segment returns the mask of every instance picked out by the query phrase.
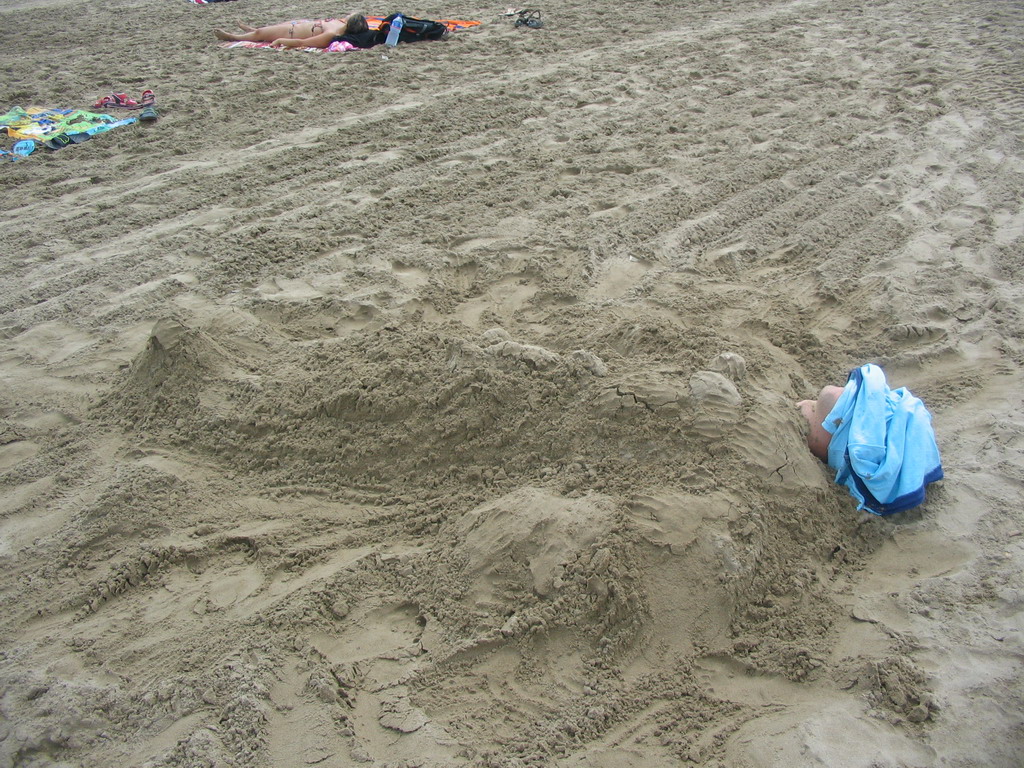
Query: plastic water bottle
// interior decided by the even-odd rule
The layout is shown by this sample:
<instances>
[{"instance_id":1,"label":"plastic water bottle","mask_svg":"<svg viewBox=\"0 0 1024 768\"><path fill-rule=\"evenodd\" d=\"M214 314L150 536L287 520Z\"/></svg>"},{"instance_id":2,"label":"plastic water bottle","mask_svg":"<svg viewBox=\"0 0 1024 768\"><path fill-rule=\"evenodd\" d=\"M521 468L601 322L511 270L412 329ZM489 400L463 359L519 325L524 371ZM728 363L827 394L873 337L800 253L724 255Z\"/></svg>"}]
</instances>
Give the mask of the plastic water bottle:
<instances>
[{"instance_id":1,"label":"plastic water bottle","mask_svg":"<svg viewBox=\"0 0 1024 768\"><path fill-rule=\"evenodd\" d=\"M386 48L393 49L398 44L401 31L404 25L404 17L400 14L396 14L394 18L390 23L389 31L386 37L385 44Z\"/></svg>"}]
</instances>

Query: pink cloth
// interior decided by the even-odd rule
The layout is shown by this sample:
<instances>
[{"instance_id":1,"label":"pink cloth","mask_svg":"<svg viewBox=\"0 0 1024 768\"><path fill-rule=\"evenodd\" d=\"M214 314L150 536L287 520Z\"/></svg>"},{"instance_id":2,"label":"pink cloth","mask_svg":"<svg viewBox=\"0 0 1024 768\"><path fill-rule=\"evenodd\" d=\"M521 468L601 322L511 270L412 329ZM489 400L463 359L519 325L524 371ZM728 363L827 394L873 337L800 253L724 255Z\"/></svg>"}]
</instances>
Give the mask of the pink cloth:
<instances>
[{"instance_id":1,"label":"pink cloth","mask_svg":"<svg viewBox=\"0 0 1024 768\"><path fill-rule=\"evenodd\" d=\"M325 48L303 48L281 49L282 50L295 50L315 52L342 52L356 50L360 50L347 41L334 41ZM272 48L271 43L267 42L241 41L228 41L221 43L221 46L227 48Z\"/></svg>"},{"instance_id":2,"label":"pink cloth","mask_svg":"<svg viewBox=\"0 0 1024 768\"><path fill-rule=\"evenodd\" d=\"M340 52L356 50L359 48L348 41L332 41L325 49L326 51L335 52Z\"/></svg>"}]
</instances>

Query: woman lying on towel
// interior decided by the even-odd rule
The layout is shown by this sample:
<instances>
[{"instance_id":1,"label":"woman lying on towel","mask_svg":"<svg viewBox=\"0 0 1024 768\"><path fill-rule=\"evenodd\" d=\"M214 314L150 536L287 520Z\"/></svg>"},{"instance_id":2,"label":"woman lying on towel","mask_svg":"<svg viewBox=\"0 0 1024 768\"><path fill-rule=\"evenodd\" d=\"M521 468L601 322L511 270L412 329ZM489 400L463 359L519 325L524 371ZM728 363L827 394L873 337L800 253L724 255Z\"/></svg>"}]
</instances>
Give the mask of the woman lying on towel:
<instances>
[{"instance_id":1,"label":"woman lying on towel","mask_svg":"<svg viewBox=\"0 0 1024 768\"><path fill-rule=\"evenodd\" d=\"M345 19L339 20L292 21L258 28L239 23L240 27L245 30L244 34L233 34L221 29L214 29L214 35L221 40L232 41L269 42L273 47L294 48L325 48L337 40L349 41L354 47L365 48L371 47L378 42L378 32L369 29L366 18L361 14L353 14Z\"/></svg>"}]
</instances>

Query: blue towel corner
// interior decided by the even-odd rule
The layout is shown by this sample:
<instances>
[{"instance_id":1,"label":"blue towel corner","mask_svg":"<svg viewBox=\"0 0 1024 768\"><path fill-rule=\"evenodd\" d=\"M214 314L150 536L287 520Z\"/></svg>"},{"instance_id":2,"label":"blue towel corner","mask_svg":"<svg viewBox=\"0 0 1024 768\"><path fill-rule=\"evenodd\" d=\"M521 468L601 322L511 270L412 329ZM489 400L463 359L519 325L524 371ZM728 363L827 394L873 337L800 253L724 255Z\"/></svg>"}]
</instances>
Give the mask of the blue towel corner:
<instances>
[{"instance_id":1,"label":"blue towel corner","mask_svg":"<svg viewBox=\"0 0 1024 768\"><path fill-rule=\"evenodd\" d=\"M904 388L890 391L881 368L873 364L867 364L851 371L843 393L821 426L832 435L828 453L828 465L837 471L835 482L846 485L859 507L877 515L888 515L915 507L924 502L926 485L944 477L930 415L921 400Z\"/></svg>"}]
</instances>

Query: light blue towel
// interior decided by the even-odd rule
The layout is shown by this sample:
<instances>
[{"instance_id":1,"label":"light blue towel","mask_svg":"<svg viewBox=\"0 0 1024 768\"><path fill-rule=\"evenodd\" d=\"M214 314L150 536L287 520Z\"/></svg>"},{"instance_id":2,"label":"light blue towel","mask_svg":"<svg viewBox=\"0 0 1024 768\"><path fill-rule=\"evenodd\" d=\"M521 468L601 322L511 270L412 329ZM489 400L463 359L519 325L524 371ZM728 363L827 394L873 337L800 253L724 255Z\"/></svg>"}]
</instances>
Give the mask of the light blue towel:
<instances>
[{"instance_id":1,"label":"light blue towel","mask_svg":"<svg viewBox=\"0 0 1024 768\"><path fill-rule=\"evenodd\" d=\"M851 371L843 392L821 426L832 435L828 452L828 464L837 471L835 482L846 485L859 507L877 515L887 515L915 507L925 500L925 485L944 478L931 420L931 415L920 400L904 388L890 391L881 368L873 364L867 364Z\"/></svg>"}]
</instances>

